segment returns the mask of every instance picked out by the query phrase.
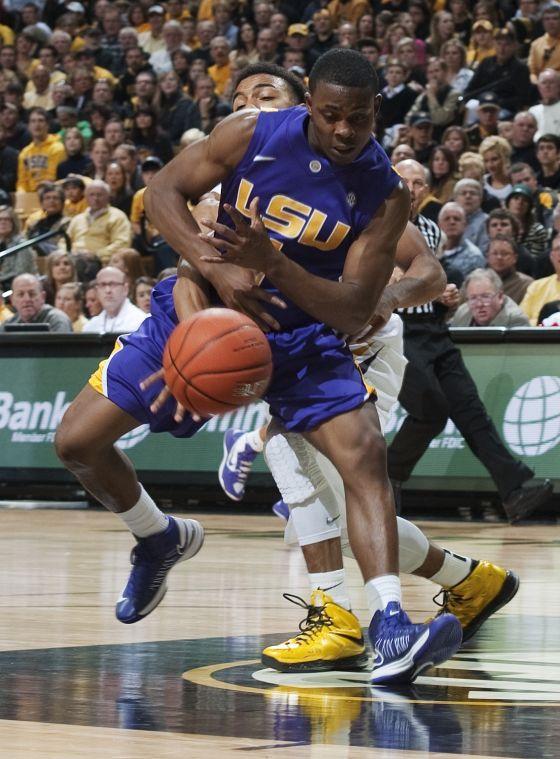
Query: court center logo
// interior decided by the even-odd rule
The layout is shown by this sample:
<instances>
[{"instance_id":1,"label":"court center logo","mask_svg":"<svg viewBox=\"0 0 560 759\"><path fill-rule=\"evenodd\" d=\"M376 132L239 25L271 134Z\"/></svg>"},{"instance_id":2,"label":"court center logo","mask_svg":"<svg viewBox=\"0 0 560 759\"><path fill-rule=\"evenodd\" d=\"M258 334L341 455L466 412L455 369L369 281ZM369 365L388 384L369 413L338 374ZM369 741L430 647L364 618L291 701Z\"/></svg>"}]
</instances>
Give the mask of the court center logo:
<instances>
[{"instance_id":1,"label":"court center logo","mask_svg":"<svg viewBox=\"0 0 560 759\"><path fill-rule=\"evenodd\" d=\"M525 383L518 388L509 402L505 411L503 426L503 435L511 450L518 454L528 456L540 456L552 449L560 443L560 377L552 376L538 376Z\"/></svg>"}]
</instances>

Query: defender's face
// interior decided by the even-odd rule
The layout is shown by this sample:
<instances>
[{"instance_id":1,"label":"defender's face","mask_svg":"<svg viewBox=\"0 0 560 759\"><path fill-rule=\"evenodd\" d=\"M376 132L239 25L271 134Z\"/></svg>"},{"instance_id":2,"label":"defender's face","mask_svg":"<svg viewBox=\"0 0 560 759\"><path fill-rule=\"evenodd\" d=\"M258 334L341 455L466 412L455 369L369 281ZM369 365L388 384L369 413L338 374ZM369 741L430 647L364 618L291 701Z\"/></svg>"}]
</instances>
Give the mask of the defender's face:
<instances>
[{"instance_id":1,"label":"defender's face","mask_svg":"<svg viewBox=\"0 0 560 759\"><path fill-rule=\"evenodd\" d=\"M369 90L360 88L350 88L324 82L319 82L313 93L306 96L306 103L310 116L309 139L311 145L335 164L347 165L356 159L368 142L374 129L375 117L379 110L381 99L380 95L373 97Z\"/></svg>"},{"instance_id":2,"label":"defender's face","mask_svg":"<svg viewBox=\"0 0 560 759\"><path fill-rule=\"evenodd\" d=\"M288 108L297 104L288 84L282 79L269 74L256 74L241 81L236 88L232 101L232 107L234 112L247 108L267 109L265 108L280 110Z\"/></svg>"}]
</instances>

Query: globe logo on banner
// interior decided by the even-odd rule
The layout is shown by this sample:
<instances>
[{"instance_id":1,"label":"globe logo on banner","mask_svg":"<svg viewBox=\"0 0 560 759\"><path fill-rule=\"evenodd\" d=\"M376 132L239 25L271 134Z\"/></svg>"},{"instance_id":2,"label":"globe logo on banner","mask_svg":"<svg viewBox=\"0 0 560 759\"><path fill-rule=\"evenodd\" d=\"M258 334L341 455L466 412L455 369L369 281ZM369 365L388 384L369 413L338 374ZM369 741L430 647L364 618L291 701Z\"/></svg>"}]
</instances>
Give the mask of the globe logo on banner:
<instances>
[{"instance_id":1,"label":"globe logo on banner","mask_svg":"<svg viewBox=\"0 0 560 759\"><path fill-rule=\"evenodd\" d=\"M538 376L519 387L506 408L503 426L503 434L511 450L518 454L529 456L540 456L553 448L560 443L560 378L553 376Z\"/></svg>"},{"instance_id":2,"label":"globe logo on banner","mask_svg":"<svg viewBox=\"0 0 560 759\"><path fill-rule=\"evenodd\" d=\"M121 449L128 449L135 446L144 440L150 432L149 424L144 424L123 435L117 442L116 445Z\"/></svg>"}]
</instances>

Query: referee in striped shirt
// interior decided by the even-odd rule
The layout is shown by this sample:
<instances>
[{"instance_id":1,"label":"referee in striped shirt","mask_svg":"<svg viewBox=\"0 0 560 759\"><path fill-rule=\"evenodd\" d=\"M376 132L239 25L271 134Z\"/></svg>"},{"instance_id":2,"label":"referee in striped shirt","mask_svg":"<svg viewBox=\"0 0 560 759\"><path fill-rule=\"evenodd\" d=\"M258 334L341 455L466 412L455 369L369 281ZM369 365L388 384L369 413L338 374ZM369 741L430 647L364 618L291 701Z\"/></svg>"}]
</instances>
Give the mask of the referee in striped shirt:
<instances>
[{"instance_id":1,"label":"referee in striped shirt","mask_svg":"<svg viewBox=\"0 0 560 759\"><path fill-rule=\"evenodd\" d=\"M398 310L404 324L404 348L408 363L399 400L408 414L388 450L388 471L394 487L398 507L401 483L408 480L415 466L433 439L445 428L448 418L452 419L474 454L486 468L495 483L508 519L512 523L527 517L553 493L550 481L536 485L528 484L534 476L534 472L512 456L503 443L480 398L475 384L450 336L445 317L448 307L458 304L458 286L463 278L448 271L448 286L438 301ZM441 242L441 232L436 223L419 214L417 209L428 192L427 171L421 164L411 158L399 163L396 168L408 185L412 198L411 219L423 234L431 250L437 255Z\"/></svg>"}]
</instances>

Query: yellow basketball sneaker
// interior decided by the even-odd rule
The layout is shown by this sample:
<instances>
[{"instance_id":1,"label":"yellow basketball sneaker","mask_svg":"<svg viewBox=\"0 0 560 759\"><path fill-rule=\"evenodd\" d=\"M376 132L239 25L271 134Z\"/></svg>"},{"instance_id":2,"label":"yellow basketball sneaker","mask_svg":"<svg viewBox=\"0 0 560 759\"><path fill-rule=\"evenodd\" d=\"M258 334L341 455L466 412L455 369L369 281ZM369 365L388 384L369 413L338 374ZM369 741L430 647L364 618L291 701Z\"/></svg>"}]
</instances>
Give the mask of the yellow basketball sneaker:
<instances>
[{"instance_id":1,"label":"yellow basketball sneaker","mask_svg":"<svg viewBox=\"0 0 560 759\"><path fill-rule=\"evenodd\" d=\"M516 595L519 585L519 577L513 572L492 564L486 561L479 561L463 581L449 589L443 589L433 599L441 608L437 616L446 613L454 614L459 620L463 629L463 642L471 638L486 620L510 601ZM443 592L443 602L439 603L436 598Z\"/></svg>"},{"instance_id":2,"label":"yellow basketball sneaker","mask_svg":"<svg viewBox=\"0 0 560 759\"><path fill-rule=\"evenodd\" d=\"M286 599L307 609L307 618L300 623L300 634L280 644L267 647L262 653L262 664L283 672L311 672L337 670L353 670L367 667L369 660L359 621L351 612L336 604L331 597L319 589L312 592L310 605L299 597L284 593Z\"/></svg>"}]
</instances>

